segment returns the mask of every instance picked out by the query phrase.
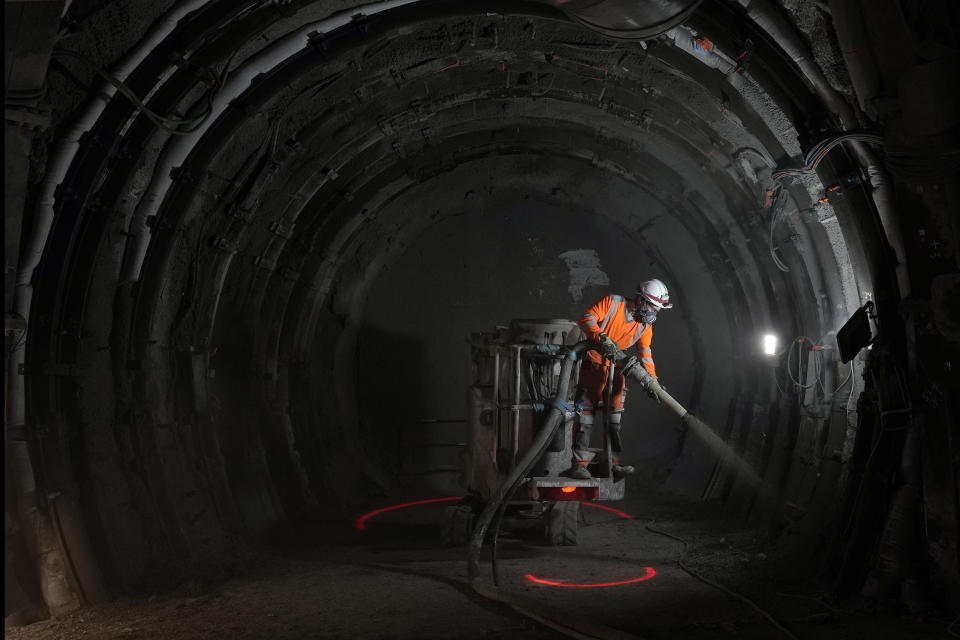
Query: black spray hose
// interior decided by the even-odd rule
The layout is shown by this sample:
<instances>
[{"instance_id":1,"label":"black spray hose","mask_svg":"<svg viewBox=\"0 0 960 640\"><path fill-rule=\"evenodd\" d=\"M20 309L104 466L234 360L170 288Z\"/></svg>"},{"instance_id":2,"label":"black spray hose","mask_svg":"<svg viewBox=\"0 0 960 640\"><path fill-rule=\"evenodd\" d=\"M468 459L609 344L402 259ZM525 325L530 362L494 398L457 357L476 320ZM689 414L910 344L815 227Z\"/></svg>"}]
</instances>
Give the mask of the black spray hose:
<instances>
[{"instance_id":1,"label":"black spray hose","mask_svg":"<svg viewBox=\"0 0 960 640\"><path fill-rule=\"evenodd\" d=\"M498 540L502 522L506 509L516 491L521 483L517 482L514 486L506 495L497 511L491 526L491 565L493 582L495 586L499 586L499 573L497 560L498 548Z\"/></svg>"},{"instance_id":2,"label":"black spray hose","mask_svg":"<svg viewBox=\"0 0 960 640\"><path fill-rule=\"evenodd\" d=\"M519 486L519 481L506 495L497 511L491 527L492 532L491 537L491 565L493 582L495 586L499 586L499 573L497 560L498 546L498 539L503 517L507 506L510 502Z\"/></svg>"},{"instance_id":3,"label":"black spray hose","mask_svg":"<svg viewBox=\"0 0 960 640\"><path fill-rule=\"evenodd\" d=\"M479 575L479 559L484 538L492 520L496 515L498 528L508 501L537 461L543 454L562 423L569 405L566 401L569 390L572 369L581 352L598 347L594 341L583 341L566 349L566 353L560 373L557 393L546 418L536 438L527 451L485 506L477 521L470 542L468 552L468 576L471 581ZM544 351L558 350L559 345L537 345ZM496 583L497 576L495 572L494 577Z\"/></svg>"}]
</instances>

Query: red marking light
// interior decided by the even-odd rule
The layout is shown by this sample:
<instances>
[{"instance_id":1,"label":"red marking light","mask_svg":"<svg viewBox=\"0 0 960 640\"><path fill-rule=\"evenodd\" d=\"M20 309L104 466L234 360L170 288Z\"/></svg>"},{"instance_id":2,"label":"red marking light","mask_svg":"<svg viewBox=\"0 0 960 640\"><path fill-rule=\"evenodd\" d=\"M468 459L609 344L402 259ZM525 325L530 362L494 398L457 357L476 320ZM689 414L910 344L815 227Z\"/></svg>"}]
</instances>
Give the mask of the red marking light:
<instances>
[{"instance_id":1,"label":"red marking light","mask_svg":"<svg viewBox=\"0 0 960 640\"><path fill-rule=\"evenodd\" d=\"M543 487L537 487L538 499L542 501L587 501L599 499L599 487L580 486L572 485L565 486Z\"/></svg>"},{"instance_id":2,"label":"red marking light","mask_svg":"<svg viewBox=\"0 0 960 640\"><path fill-rule=\"evenodd\" d=\"M462 496L456 496L454 497L447 497L422 500L394 505L369 512L356 519L355 524L355 528L361 531L366 530L366 521L373 517L386 512L419 505L440 502L461 500Z\"/></svg>"},{"instance_id":3,"label":"red marking light","mask_svg":"<svg viewBox=\"0 0 960 640\"><path fill-rule=\"evenodd\" d=\"M528 573L524 576L533 583L551 586L571 588L588 588L617 586L647 581L656 575L656 571L651 567L644 567L644 575L626 580L600 583L566 583L540 578ZM441 502L457 501L461 500L462 496L454 496L421 500L393 505L369 512L357 518L355 522L356 529L362 531L366 529L366 522L371 518L383 513L408 507ZM583 505L611 512L627 519L635 519L632 515L620 510L603 505L584 501ZM559 489L565 493L571 493L577 490L577 486L564 486Z\"/></svg>"},{"instance_id":4,"label":"red marking light","mask_svg":"<svg viewBox=\"0 0 960 640\"><path fill-rule=\"evenodd\" d=\"M539 578L530 574L524 576L529 580L536 583L552 586L575 588L587 588L616 586L646 581L650 579L656 575L656 571L651 567L645 567L643 575L632 579L613 582L601 583L565 583Z\"/></svg>"},{"instance_id":5,"label":"red marking light","mask_svg":"<svg viewBox=\"0 0 960 640\"><path fill-rule=\"evenodd\" d=\"M614 508L599 504L588 502L582 502L583 505L611 512L616 514L623 518L630 519L634 519L634 516L623 511Z\"/></svg>"}]
</instances>

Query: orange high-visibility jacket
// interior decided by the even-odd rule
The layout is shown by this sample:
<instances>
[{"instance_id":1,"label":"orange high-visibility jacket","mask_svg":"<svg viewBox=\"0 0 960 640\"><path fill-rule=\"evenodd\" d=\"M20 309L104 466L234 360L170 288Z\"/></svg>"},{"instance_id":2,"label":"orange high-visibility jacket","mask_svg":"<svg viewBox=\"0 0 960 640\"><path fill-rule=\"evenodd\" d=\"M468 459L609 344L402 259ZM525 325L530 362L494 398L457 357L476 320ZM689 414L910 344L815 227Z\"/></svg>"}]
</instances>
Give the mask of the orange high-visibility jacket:
<instances>
[{"instance_id":1,"label":"orange high-visibility jacket","mask_svg":"<svg viewBox=\"0 0 960 640\"><path fill-rule=\"evenodd\" d=\"M578 322L588 339L596 340L601 333L604 333L624 351L636 343L642 364L651 375L656 378L651 348L652 336L652 326L634 320L627 310L627 301L619 295L607 295L588 308ZM592 350L587 352L588 359L597 364L605 365L605 360L601 354Z\"/></svg>"}]
</instances>

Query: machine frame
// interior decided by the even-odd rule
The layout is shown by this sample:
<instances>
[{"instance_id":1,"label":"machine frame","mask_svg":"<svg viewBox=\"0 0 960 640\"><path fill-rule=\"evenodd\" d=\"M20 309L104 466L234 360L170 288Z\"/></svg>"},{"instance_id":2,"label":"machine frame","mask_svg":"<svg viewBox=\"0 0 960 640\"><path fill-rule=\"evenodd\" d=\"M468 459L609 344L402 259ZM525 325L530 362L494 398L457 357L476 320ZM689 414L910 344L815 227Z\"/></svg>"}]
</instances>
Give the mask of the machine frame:
<instances>
[{"instance_id":1,"label":"machine frame","mask_svg":"<svg viewBox=\"0 0 960 640\"><path fill-rule=\"evenodd\" d=\"M467 444L461 455L463 466L460 483L468 492L461 503L445 510L444 538L451 544L460 544L469 538L474 518L491 498L530 447L554 401L563 405L563 423L556 436L507 504L501 527L506 530L540 532L549 544L577 545L581 502L621 500L625 492L625 480L614 476L605 402L598 408L603 415L601 447L591 449L596 455L588 468L593 478L583 480L566 477L573 460L573 433L576 410L574 397L556 398L564 347L578 342L583 336L575 322L567 320L514 320L509 327L498 327L495 331L473 334L470 341L473 381L468 393ZM569 396L575 396L578 366L573 369Z\"/></svg>"}]
</instances>

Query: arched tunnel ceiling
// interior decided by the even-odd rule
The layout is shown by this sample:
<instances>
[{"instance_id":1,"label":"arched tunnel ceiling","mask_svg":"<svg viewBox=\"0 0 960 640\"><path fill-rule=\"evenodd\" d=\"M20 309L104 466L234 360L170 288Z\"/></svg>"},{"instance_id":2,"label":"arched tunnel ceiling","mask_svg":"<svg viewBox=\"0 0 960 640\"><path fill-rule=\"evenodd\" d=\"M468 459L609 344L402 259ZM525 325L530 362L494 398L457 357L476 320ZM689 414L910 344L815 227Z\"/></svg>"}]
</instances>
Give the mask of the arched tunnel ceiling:
<instances>
[{"instance_id":1,"label":"arched tunnel ceiling","mask_svg":"<svg viewBox=\"0 0 960 640\"><path fill-rule=\"evenodd\" d=\"M540 26L543 40L530 38L539 25L529 19L511 21L497 15L481 26L469 20L442 26L444 35L425 37L409 26L406 38L398 33L398 47L361 48L357 59L332 55L321 44L294 57L256 85L215 124L191 153L200 136L172 140L157 168L148 163L133 179L154 170L145 201L128 200L136 209L121 279L136 279L147 240L145 223L156 221L154 251L168 251L164 233L224 205L226 179L252 181L235 209L260 205L254 227L242 232L243 214L230 225L214 219L203 230L230 252L241 246L260 267L276 265L291 233L308 253L324 250L327 262L340 253L336 246L319 247L309 236L319 233L334 243L351 235L357 212L374 219L377 204L362 206L366 193L402 167L405 181L421 181L457 163L460 155L506 152L503 147L575 154L615 172L633 173L655 184L658 197L679 203L709 183L676 161L673 171L625 165L669 154L659 141L665 135L705 171L730 173L722 182L743 181L743 172L769 169L751 148L774 160L785 157L777 134L797 153L788 118L768 103L757 109L744 100L729 106L727 92L700 89L690 74L703 76L715 86L719 73L698 63L694 58L664 45L655 45L664 61L635 45L603 53L603 41L584 37L584 30L560 24L573 38L572 44L552 44L550 30L559 28L555 19ZM317 217L316 228L297 220L299 209L325 210L324 198L340 198L331 215ZM747 180L736 213L755 210L763 189ZM718 226L736 230L739 221L721 219L734 213L729 208L712 212ZM529 140L504 140L514 122L528 132ZM198 181L212 199L184 202ZM461 49L479 28L489 42ZM174 191L167 192L167 167L177 173ZM241 171L240 160L258 164L255 175ZM616 150L629 156L619 167L613 157ZM587 139L574 146L567 129ZM264 231L271 241L244 240ZM323 278L331 279L331 262L326 263ZM317 99L325 103L319 117L315 112ZM656 88L669 78L670 92ZM222 149L215 141L231 138ZM583 51L599 45L602 53Z\"/></svg>"},{"instance_id":2,"label":"arched tunnel ceiling","mask_svg":"<svg viewBox=\"0 0 960 640\"><path fill-rule=\"evenodd\" d=\"M825 159L818 173L778 182L775 172L805 166L804 152L829 132L857 125L835 107L849 91L833 40L819 29L807 35L820 45L816 60L797 58L770 28L822 25L824 9L794 6L765 15L762 2L703 2L684 24L648 39L611 40L544 2L266 2L198 2L176 4L161 18L158 6L141 7L145 20L76 2L70 13L85 28L63 38L50 75L58 110L47 177L37 188L34 238L24 243L18 299L30 326L25 362L66 363L63 371L17 383L27 403L13 412L15 423L29 413L53 432L41 446L48 483L85 486L73 506L76 555L103 558L108 581L128 587L162 578L165 560L188 572L199 548L222 560L239 531L262 532L284 518L309 517L326 501L347 510L391 489L393 450L364 418L371 364L360 362L358 341L384 295L378 285L432 229L501 211L553 211L610 226L633 248L609 257L618 264L635 260L670 282L677 319L660 354L697 363L681 376L677 396L721 426L725 436L780 489L801 491L800 412L757 356L759 333L821 337L837 329L863 301L888 297L896 285L882 224L875 222L876 193L857 172L865 151L840 149ZM681 438L674 487L695 495L712 492L712 457ZM846 460L853 453L857 412L848 401L845 414L816 437ZM80 108L72 83L121 56L102 98ZM124 47L105 33L114 19L132 29ZM828 519L832 506L810 507ZM327 492L335 477L352 479ZM531 311L562 312L544 303ZM738 496L749 513L754 497ZM451 375L444 393L462 383Z\"/></svg>"},{"instance_id":3,"label":"arched tunnel ceiling","mask_svg":"<svg viewBox=\"0 0 960 640\"><path fill-rule=\"evenodd\" d=\"M148 483L166 487L153 519L180 523L176 544L188 549L218 534L217 515L202 506L219 491L247 528L263 529L277 518L309 507L329 479L323 448L345 449L362 462L382 456L379 434L339 426L358 423L355 344L366 291L425 227L468 209L505 207L516 197L550 200L608 220L644 247L658 273L670 274L687 318L706 315L715 321L691 327L695 358L710 374L693 375L688 401L722 417L728 409L716 390L726 387L744 402L767 393L751 381L753 361L732 355L752 352L755 333L772 324L819 335L850 311L837 286L842 271L820 228L808 232L809 253L782 247L790 273L771 270L765 213L772 168L797 163L809 120L829 120L802 78L755 32L749 65L736 62L746 49L743 18L721 7L701 14L714 49L697 52L687 26L651 42L610 42L542 4L435 3L372 5L361 17L345 11L308 26L298 12L285 19L268 7L225 16L212 7L185 17L126 80L133 90L150 91L153 113L203 114L194 131L172 136L119 95L109 102L84 140L64 182L79 197L61 198L52 236L74 267L68 275L46 268L36 290L63 292L38 297L43 312L79 329L50 336L59 361L88 362L89 393L109 401L79 406L81 422L156 431L155 454L168 461L146 474ZM160 434L190 421L191 408L211 417L207 455L164 445ZM222 474L197 502L178 499L210 481L182 471L210 455L223 457ZM355 504L390 481L373 463L360 462L365 473L340 501ZM85 439L86 455L118 460L115 443L92 430ZM122 532L123 507L103 508L106 532ZM110 487L109 475L133 476L105 464L88 472ZM128 557L143 556L142 543L127 535ZM800 189L797 207L809 208L812 195ZM116 490L97 493L95 502L114 502ZM286 446L297 452L293 467L284 464ZM215 371L218 377L201 390L196 387ZM120 352L131 383L117 367ZM170 73L170 56L185 60ZM817 306L829 297L839 308ZM316 340L327 345L318 359Z\"/></svg>"},{"instance_id":4,"label":"arched tunnel ceiling","mask_svg":"<svg viewBox=\"0 0 960 640\"><path fill-rule=\"evenodd\" d=\"M220 93L211 92L217 120L206 121L196 133L173 137L158 155L115 165L92 199L110 201L141 184L146 192L125 200L131 214L130 235L116 237L124 249L122 266L102 259L96 280L118 278L123 283L137 281L133 330L126 344L136 362L151 363L152 384L132 397L147 405L167 396L175 374L163 353L165 349L216 349L221 362L237 348L268 381L283 375L278 368L310 358L319 316L333 314L345 331L330 356L339 381L330 403L343 421L356 421L350 372L355 322L362 312L363 291L424 225L451 213L446 203L474 197L493 205L500 173L514 156L527 157L529 190L538 171L558 183L551 167L574 162L583 175L598 173L632 185L636 193L621 195L622 202L646 198L667 218L675 218L707 265L699 288L723 290L727 329L721 338L733 353L753 349L747 342L760 326L804 316L797 302L818 300L807 281L762 277L766 226L759 222L766 193L758 177L800 150L789 114L813 103L809 96L779 105L769 98L782 88L758 86L749 73L734 73L733 54L722 58L718 45L708 64L669 42L612 44L539 5L512 6L516 14L473 15L477 9L439 3L353 19L323 36L303 37L306 27L253 54L253 62L229 59L232 71ZM665 273L680 273L686 252L670 244L676 230L659 237L649 229L649 212L616 206L607 184L597 183L605 195L583 203L588 215L610 216L624 231L644 237ZM388 223L383 213L410 189L435 197L437 206L408 207ZM691 279L674 290L680 299L705 299ZM139 125L162 137L143 116L126 130L131 138ZM799 273L824 267L790 256ZM200 105L210 99L184 89L180 92ZM562 184L544 184L539 196L553 195ZM803 97L803 83L797 78L789 93ZM190 56L197 66L208 44ZM182 292L171 306L168 291ZM176 410L167 403L165 424ZM103 333L111 323L97 320ZM110 309L90 300L88 307ZM484 177L471 184L469 173Z\"/></svg>"}]
</instances>

